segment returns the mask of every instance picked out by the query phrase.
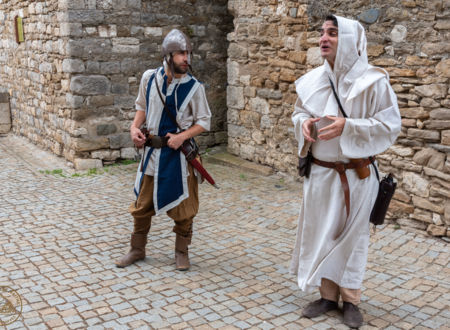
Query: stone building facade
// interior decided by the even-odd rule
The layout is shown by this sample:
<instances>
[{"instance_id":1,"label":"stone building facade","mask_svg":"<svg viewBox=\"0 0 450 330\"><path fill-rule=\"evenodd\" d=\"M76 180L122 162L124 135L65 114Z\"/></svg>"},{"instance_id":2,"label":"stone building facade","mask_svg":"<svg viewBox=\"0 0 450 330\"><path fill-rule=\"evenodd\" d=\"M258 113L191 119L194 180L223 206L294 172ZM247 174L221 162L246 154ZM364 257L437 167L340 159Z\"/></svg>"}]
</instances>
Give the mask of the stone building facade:
<instances>
[{"instance_id":1,"label":"stone building facade","mask_svg":"<svg viewBox=\"0 0 450 330\"><path fill-rule=\"evenodd\" d=\"M128 135L129 126L134 115L133 106L142 73L145 69L160 66L159 46L164 35L173 27L181 27L192 39L195 48L194 67L196 74L205 84L213 114L213 127L210 133L201 137L204 146L228 142L228 151L243 158L273 167L296 176L297 150L290 119L296 97L293 82L304 73L321 64L317 30L327 12L359 19L367 29L369 61L388 70L400 105L403 127L397 143L385 153L378 156L383 172L392 171L400 183L389 214L401 225L413 226L437 236L450 236L450 102L449 89L450 67L450 0L355 0L351 1L305 0L180 0L161 1L141 0L0 0L0 17L4 23L0 27L0 91L9 94L13 131L73 162L77 168L89 168L122 158L132 158L135 153ZM25 42L18 45L14 39L13 19L17 15L24 18Z\"/></svg>"},{"instance_id":2,"label":"stone building facade","mask_svg":"<svg viewBox=\"0 0 450 330\"><path fill-rule=\"evenodd\" d=\"M193 65L195 75L205 84L210 105L213 115L211 131L199 138L202 145L207 146L226 143L226 61L227 51L226 34L232 30L232 18L227 11L227 1L190 0L155 1L147 0L10 0L0 2L0 18L3 23L0 27L0 92L10 93L12 125L14 133L25 136L37 144L69 160L79 169L95 167L122 158L132 158L136 155L129 136L129 127L134 116L134 103L142 74L147 68L155 68L161 65L160 45L165 34L175 27L180 28L191 37L194 48ZM19 44L15 41L14 16L23 17L25 41Z\"/></svg>"},{"instance_id":3,"label":"stone building facade","mask_svg":"<svg viewBox=\"0 0 450 330\"><path fill-rule=\"evenodd\" d=\"M227 99L228 111L228 151L245 158L296 175L297 157L297 147L290 118L296 98L294 81L306 72L322 63L318 46L319 36L317 29L322 23L324 15L330 11L338 15L359 19L367 30L369 62L384 68L389 72L394 90L397 94L403 125L401 134L396 144L385 153L378 156L382 171L392 171L400 183L390 209L392 217L401 225L414 226L437 236L450 236L450 100L449 89L450 67L450 0L444 0L375 0L333 1L281 0L229 0L228 7L234 18L234 31L228 35L229 46Z\"/></svg>"}]
</instances>

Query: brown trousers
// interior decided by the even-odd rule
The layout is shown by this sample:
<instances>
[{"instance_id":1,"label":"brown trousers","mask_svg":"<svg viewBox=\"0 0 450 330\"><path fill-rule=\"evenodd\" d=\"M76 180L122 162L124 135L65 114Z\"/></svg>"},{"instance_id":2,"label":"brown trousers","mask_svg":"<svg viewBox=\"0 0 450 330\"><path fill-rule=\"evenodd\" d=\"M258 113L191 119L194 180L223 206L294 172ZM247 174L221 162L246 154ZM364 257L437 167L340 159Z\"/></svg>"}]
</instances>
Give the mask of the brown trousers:
<instances>
[{"instance_id":1,"label":"brown trousers","mask_svg":"<svg viewBox=\"0 0 450 330\"><path fill-rule=\"evenodd\" d=\"M361 293L361 289L351 289L339 287L336 283L326 278L321 278L321 285L319 289L322 298L333 301L338 302L339 300L339 296L341 296L344 302L349 302L356 305L360 302Z\"/></svg>"},{"instance_id":2,"label":"brown trousers","mask_svg":"<svg viewBox=\"0 0 450 330\"><path fill-rule=\"evenodd\" d=\"M189 165L188 187L189 193L189 197L183 201L178 205L167 212L167 215L174 220L175 224L173 228L173 232L189 238L192 234L192 227L193 219L197 213L199 208L198 189L198 184L191 165ZM129 210L134 219L134 227L133 234L142 234L147 235L151 226L151 220L155 213L153 200L154 180L153 176L144 175L138 199L130 205Z\"/></svg>"}]
</instances>

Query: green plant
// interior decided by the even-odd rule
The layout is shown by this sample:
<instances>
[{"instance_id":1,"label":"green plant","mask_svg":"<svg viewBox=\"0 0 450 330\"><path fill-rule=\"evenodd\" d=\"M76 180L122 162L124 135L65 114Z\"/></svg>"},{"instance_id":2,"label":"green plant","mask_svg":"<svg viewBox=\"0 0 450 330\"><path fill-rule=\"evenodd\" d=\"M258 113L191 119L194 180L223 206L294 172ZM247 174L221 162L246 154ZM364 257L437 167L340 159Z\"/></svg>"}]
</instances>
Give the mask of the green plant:
<instances>
[{"instance_id":1,"label":"green plant","mask_svg":"<svg viewBox=\"0 0 450 330\"><path fill-rule=\"evenodd\" d=\"M94 175L98 174L98 172L97 168L92 168L88 170L86 174L87 176Z\"/></svg>"},{"instance_id":2,"label":"green plant","mask_svg":"<svg viewBox=\"0 0 450 330\"><path fill-rule=\"evenodd\" d=\"M62 177L67 177L63 174L63 170L61 169L56 169L52 170L39 170L40 173L48 175L58 175Z\"/></svg>"}]
</instances>

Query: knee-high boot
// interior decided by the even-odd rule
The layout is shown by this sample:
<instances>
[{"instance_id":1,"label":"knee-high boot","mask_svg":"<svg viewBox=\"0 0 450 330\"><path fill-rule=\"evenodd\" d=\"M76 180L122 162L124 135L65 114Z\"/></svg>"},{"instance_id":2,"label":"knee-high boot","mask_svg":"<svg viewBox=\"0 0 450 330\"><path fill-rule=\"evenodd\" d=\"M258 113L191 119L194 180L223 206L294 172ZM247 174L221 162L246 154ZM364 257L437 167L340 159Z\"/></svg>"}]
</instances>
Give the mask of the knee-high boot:
<instances>
[{"instance_id":1,"label":"knee-high boot","mask_svg":"<svg viewBox=\"0 0 450 330\"><path fill-rule=\"evenodd\" d=\"M181 271L185 271L189 269L190 267L189 257L188 252L188 246L191 242L192 233L191 233L187 236L183 236L177 233L176 235L175 250L176 269Z\"/></svg>"},{"instance_id":2,"label":"knee-high boot","mask_svg":"<svg viewBox=\"0 0 450 330\"><path fill-rule=\"evenodd\" d=\"M131 247L129 252L116 262L116 266L120 268L126 267L136 262L145 258L145 248L147 241L147 234L132 234L130 243Z\"/></svg>"}]
</instances>

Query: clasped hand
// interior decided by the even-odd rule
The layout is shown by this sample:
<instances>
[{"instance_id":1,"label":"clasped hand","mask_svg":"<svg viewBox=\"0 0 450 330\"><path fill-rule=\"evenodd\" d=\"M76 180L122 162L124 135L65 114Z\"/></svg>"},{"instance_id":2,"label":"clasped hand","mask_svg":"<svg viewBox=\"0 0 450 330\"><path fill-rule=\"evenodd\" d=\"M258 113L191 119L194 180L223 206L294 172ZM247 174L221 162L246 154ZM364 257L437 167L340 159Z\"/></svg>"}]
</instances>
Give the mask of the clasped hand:
<instances>
[{"instance_id":1,"label":"clasped hand","mask_svg":"<svg viewBox=\"0 0 450 330\"><path fill-rule=\"evenodd\" d=\"M175 134L171 133L167 133L166 136L167 137L169 138L167 142L167 145L171 148L177 150L182 145L185 140L184 135L183 137L182 133Z\"/></svg>"},{"instance_id":2,"label":"clasped hand","mask_svg":"<svg viewBox=\"0 0 450 330\"><path fill-rule=\"evenodd\" d=\"M133 142L137 148L141 148L145 144L146 138L145 136L139 128L135 127L131 127L130 133Z\"/></svg>"},{"instance_id":3,"label":"clasped hand","mask_svg":"<svg viewBox=\"0 0 450 330\"><path fill-rule=\"evenodd\" d=\"M318 130L318 138L324 141L332 139L341 135L344 127L346 119L342 117L326 116L322 118L311 118L305 121L302 126L303 135L306 140L310 142L315 142L315 139L312 137L313 125L317 122L324 118L325 118L333 122L332 123Z\"/></svg>"}]
</instances>

